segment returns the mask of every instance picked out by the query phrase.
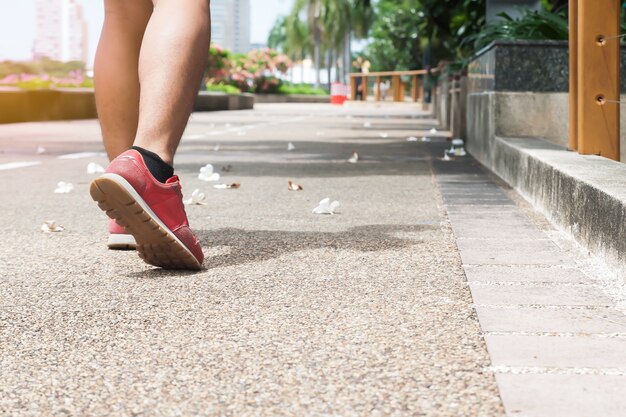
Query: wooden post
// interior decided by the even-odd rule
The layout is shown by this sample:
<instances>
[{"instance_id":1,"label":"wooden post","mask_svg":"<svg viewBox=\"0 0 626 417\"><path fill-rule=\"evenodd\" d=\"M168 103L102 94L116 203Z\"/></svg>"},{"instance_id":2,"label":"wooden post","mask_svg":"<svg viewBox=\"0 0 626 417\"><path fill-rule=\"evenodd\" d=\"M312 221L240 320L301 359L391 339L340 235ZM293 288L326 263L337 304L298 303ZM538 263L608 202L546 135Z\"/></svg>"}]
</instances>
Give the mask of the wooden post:
<instances>
[{"instance_id":1,"label":"wooden post","mask_svg":"<svg viewBox=\"0 0 626 417\"><path fill-rule=\"evenodd\" d=\"M570 115L569 138L569 149L573 151L578 150L578 65L577 61L578 45L578 0L569 0L569 111Z\"/></svg>"},{"instance_id":2,"label":"wooden post","mask_svg":"<svg viewBox=\"0 0 626 417\"><path fill-rule=\"evenodd\" d=\"M380 76L376 76L376 81L375 97L375 101L378 102L381 100L381 78Z\"/></svg>"},{"instance_id":3,"label":"wooden post","mask_svg":"<svg viewBox=\"0 0 626 417\"><path fill-rule=\"evenodd\" d=\"M417 102L418 98L419 90L419 84L418 77L417 75L413 75L412 80L412 100L414 103Z\"/></svg>"},{"instance_id":4,"label":"wooden post","mask_svg":"<svg viewBox=\"0 0 626 417\"><path fill-rule=\"evenodd\" d=\"M357 77L353 75L352 74L350 78L351 84L351 99L352 101L356 101L357 97Z\"/></svg>"},{"instance_id":5,"label":"wooden post","mask_svg":"<svg viewBox=\"0 0 626 417\"><path fill-rule=\"evenodd\" d=\"M363 76L362 79L362 101L367 101L368 89L368 78L367 76Z\"/></svg>"},{"instance_id":6,"label":"wooden post","mask_svg":"<svg viewBox=\"0 0 626 417\"><path fill-rule=\"evenodd\" d=\"M620 33L620 0L603 0L600 8L597 0L579 0L578 7L578 114L578 149L581 154L594 154L619 161L620 153L619 104L613 101L620 101L620 54L620 43L617 37Z\"/></svg>"},{"instance_id":7,"label":"wooden post","mask_svg":"<svg viewBox=\"0 0 626 417\"><path fill-rule=\"evenodd\" d=\"M394 102L400 101L398 100L399 92L399 86L400 76L396 75L392 75L392 82L393 98Z\"/></svg>"}]
</instances>

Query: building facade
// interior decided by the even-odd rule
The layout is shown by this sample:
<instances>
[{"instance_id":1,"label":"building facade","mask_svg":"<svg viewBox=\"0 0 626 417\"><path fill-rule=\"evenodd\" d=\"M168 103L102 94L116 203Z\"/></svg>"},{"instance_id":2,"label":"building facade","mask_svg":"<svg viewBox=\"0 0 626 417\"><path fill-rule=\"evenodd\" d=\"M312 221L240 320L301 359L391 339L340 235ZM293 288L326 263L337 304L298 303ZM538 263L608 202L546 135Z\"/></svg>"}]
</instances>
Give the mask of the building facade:
<instances>
[{"instance_id":1,"label":"building facade","mask_svg":"<svg viewBox=\"0 0 626 417\"><path fill-rule=\"evenodd\" d=\"M247 53L250 49L250 0L214 0L211 2L212 24L212 42L228 50L239 53Z\"/></svg>"},{"instance_id":2,"label":"building facade","mask_svg":"<svg viewBox=\"0 0 626 417\"><path fill-rule=\"evenodd\" d=\"M83 8L74 0L37 0L36 11L37 32L33 47L33 59L40 59L45 57L63 62L72 61L81 61L87 63L89 59L88 34L88 25L84 17Z\"/></svg>"}]
</instances>

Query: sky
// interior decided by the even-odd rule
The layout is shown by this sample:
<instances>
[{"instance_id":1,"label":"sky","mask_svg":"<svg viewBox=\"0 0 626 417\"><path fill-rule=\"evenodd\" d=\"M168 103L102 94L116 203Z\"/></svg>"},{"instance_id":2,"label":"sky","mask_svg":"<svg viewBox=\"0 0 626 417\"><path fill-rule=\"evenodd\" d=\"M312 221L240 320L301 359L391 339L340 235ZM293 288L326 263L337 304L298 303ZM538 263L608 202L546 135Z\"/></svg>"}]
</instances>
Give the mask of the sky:
<instances>
[{"instance_id":1,"label":"sky","mask_svg":"<svg viewBox=\"0 0 626 417\"><path fill-rule=\"evenodd\" d=\"M31 58L31 51L36 31L35 18L35 6L36 0L0 0L0 60L27 60ZM278 15L288 15L294 0L251 0L251 43L266 43L269 32ZM104 0L76 0L84 7L85 15L89 25L89 42L90 56L94 57L103 18L103 6Z\"/></svg>"}]
</instances>

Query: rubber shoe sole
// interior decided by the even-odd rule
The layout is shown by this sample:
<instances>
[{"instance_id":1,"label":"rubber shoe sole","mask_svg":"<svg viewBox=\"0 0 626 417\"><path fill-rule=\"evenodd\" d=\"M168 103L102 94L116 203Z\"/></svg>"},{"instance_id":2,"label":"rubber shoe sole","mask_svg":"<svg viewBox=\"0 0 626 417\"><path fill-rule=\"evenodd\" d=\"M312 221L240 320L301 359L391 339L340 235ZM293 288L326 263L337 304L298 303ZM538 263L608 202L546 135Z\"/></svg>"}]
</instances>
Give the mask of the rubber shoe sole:
<instances>
[{"instance_id":1,"label":"rubber shoe sole","mask_svg":"<svg viewBox=\"0 0 626 417\"><path fill-rule=\"evenodd\" d=\"M98 178L91 183L90 192L92 198L98 205L110 218L115 220L135 237L138 254L146 263L166 269L183 269L198 270L202 269L202 265L189 250L156 215L128 182L122 177L116 174L107 173Z\"/></svg>"},{"instance_id":2,"label":"rubber shoe sole","mask_svg":"<svg viewBox=\"0 0 626 417\"><path fill-rule=\"evenodd\" d=\"M136 242L133 236L129 234L110 234L108 238L107 245L109 249L114 250L136 250Z\"/></svg>"}]
</instances>

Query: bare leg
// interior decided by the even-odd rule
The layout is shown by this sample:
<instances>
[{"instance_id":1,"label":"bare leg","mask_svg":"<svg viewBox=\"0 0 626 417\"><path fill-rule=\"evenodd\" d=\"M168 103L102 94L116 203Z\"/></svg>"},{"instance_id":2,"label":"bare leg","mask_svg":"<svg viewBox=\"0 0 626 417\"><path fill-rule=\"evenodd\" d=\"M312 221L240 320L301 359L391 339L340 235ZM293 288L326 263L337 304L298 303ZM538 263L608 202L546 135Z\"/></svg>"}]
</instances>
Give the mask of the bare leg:
<instances>
[{"instance_id":1,"label":"bare leg","mask_svg":"<svg viewBox=\"0 0 626 417\"><path fill-rule=\"evenodd\" d=\"M144 36L139 62L139 77L141 86L138 130L134 144L157 154L167 163L172 164L174 155L190 116L207 60L210 40L210 12L208 0L153 0L154 10Z\"/></svg>"},{"instance_id":2,"label":"bare leg","mask_svg":"<svg viewBox=\"0 0 626 417\"><path fill-rule=\"evenodd\" d=\"M153 10L152 0L105 0L105 20L95 60L95 72L96 102L106 151L111 160L128 149L132 145L136 135L139 115L139 101L140 89L138 73L139 54L144 33Z\"/></svg>"}]
</instances>

